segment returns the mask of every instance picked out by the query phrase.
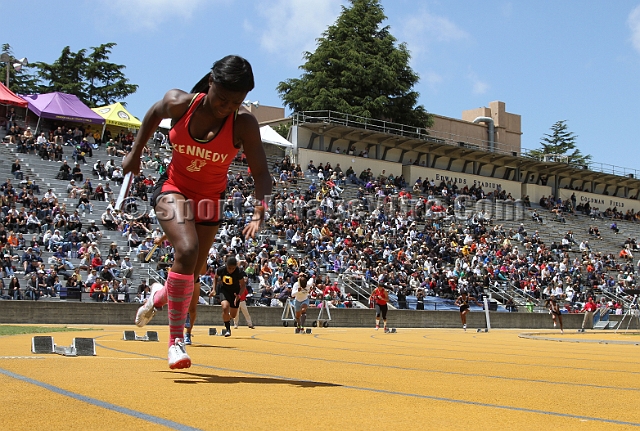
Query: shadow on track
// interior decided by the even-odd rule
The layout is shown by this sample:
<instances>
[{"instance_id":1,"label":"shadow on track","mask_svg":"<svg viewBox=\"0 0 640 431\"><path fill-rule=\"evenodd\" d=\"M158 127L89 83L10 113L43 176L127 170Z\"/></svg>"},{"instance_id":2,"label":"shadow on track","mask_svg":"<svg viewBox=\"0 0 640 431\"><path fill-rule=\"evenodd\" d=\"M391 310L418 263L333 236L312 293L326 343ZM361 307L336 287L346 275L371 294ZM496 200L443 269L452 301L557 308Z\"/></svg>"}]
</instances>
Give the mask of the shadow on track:
<instances>
[{"instance_id":1,"label":"shadow on track","mask_svg":"<svg viewBox=\"0 0 640 431\"><path fill-rule=\"evenodd\" d=\"M175 379L173 382L183 384L198 384L202 383L225 384L236 384L240 383L255 384L283 384L306 388L325 387L338 387L343 386L338 384L320 382L293 380L295 379L286 379L262 377L228 376L221 376L213 374L197 373L189 372L161 371L164 373L169 373L174 376L181 373L184 377L183 379Z\"/></svg>"}]
</instances>

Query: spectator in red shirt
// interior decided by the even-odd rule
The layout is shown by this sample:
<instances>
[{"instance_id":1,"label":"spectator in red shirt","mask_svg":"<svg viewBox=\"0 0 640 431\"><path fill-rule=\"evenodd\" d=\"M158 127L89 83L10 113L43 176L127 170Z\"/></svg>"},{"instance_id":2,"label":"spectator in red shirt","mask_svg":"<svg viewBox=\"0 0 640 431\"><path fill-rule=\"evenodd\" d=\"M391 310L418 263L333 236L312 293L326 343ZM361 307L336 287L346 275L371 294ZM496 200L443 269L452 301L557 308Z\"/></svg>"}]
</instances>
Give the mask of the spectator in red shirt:
<instances>
[{"instance_id":1,"label":"spectator in red shirt","mask_svg":"<svg viewBox=\"0 0 640 431\"><path fill-rule=\"evenodd\" d=\"M103 264L101 257L99 255L95 255L91 262L91 267L97 271L101 271Z\"/></svg>"},{"instance_id":2,"label":"spectator in red shirt","mask_svg":"<svg viewBox=\"0 0 640 431\"><path fill-rule=\"evenodd\" d=\"M95 300L98 302L103 302L105 298L105 293L102 284L103 283L102 279L98 277L95 281L91 286L90 291L90 296Z\"/></svg>"}]
</instances>

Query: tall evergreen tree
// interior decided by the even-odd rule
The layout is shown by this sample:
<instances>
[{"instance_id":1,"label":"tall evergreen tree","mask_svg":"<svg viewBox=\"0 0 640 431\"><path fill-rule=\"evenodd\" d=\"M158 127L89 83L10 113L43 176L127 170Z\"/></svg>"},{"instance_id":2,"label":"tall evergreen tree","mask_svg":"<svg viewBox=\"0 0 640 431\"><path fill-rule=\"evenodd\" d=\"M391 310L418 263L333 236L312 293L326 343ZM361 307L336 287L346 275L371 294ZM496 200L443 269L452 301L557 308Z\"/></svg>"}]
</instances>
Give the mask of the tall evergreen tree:
<instances>
[{"instance_id":1,"label":"tall evergreen tree","mask_svg":"<svg viewBox=\"0 0 640 431\"><path fill-rule=\"evenodd\" d=\"M576 145L576 140L577 136L572 132L568 132L567 120L556 121L551 128L551 133L543 135L540 148L530 151L528 156L539 159L546 155L553 155L566 156L570 165L581 167L586 166L590 163L592 156L582 154Z\"/></svg>"},{"instance_id":2,"label":"tall evergreen tree","mask_svg":"<svg viewBox=\"0 0 640 431\"><path fill-rule=\"evenodd\" d=\"M86 49L82 49L75 53L67 45L62 51L60 57L52 64L41 62L35 63L39 69L39 76L42 82L40 89L40 93L59 92L70 94L74 94L84 102L88 101L85 88Z\"/></svg>"},{"instance_id":3,"label":"tall evergreen tree","mask_svg":"<svg viewBox=\"0 0 640 431\"><path fill-rule=\"evenodd\" d=\"M9 68L9 84L10 90L17 94L33 94L38 92L38 77L29 71L33 66L33 64L28 64L17 70L10 63ZM11 59L15 58L10 44L5 43L0 47L1 53L6 53ZM0 63L0 80L6 85L6 73L7 63Z\"/></svg>"},{"instance_id":4,"label":"tall evergreen tree","mask_svg":"<svg viewBox=\"0 0 640 431\"><path fill-rule=\"evenodd\" d=\"M107 43L90 49L94 50L87 56L87 65L85 73L87 82L86 90L88 99L88 105L92 107L107 105L123 100L127 96L136 92L138 85L128 83L129 81L125 76L123 72L126 66L108 62L109 55L115 43Z\"/></svg>"},{"instance_id":5,"label":"tall evergreen tree","mask_svg":"<svg viewBox=\"0 0 640 431\"><path fill-rule=\"evenodd\" d=\"M74 53L69 46L65 47L57 60L51 64L40 62L36 64L39 69L39 76L42 83L38 91L42 93L57 91L75 95L86 104L91 107L101 106L119 101L136 92L138 85L130 84L123 71L127 66L112 63L108 61L111 50L117 44L113 43L108 43L93 47L88 55L86 48Z\"/></svg>"},{"instance_id":6,"label":"tall evergreen tree","mask_svg":"<svg viewBox=\"0 0 640 431\"><path fill-rule=\"evenodd\" d=\"M418 81L418 76L409 66L410 53L404 43L396 45L396 38L391 35L388 26L381 26L386 17L379 0L350 0L350 7L342 6L342 12L335 24L330 26L318 40L316 52L304 52L305 64L300 67L304 72L300 78L288 79L279 83L277 89L286 105L294 111L317 110L331 110L421 127L431 127L433 120L422 105L416 106L419 93L411 89Z\"/></svg>"}]
</instances>

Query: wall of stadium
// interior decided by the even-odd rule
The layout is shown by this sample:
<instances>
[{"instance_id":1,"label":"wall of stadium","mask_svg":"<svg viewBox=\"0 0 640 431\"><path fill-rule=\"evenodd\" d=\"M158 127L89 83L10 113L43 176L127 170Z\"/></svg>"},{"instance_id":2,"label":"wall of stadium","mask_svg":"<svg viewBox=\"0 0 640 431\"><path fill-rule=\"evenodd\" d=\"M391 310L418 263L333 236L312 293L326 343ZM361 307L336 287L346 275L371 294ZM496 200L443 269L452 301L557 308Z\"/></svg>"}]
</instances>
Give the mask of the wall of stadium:
<instances>
[{"instance_id":1,"label":"wall of stadium","mask_svg":"<svg viewBox=\"0 0 640 431\"><path fill-rule=\"evenodd\" d=\"M487 193L491 192L499 188L509 193L516 199L521 198L521 183L514 181L503 180L497 177L489 177L463 173L450 171L442 169L435 169L412 165L402 166L403 176L412 184L420 177L423 180L434 180L437 186L441 181L454 183L460 188L467 186L470 188L474 185L483 189Z\"/></svg>"},{"instance_id":2,"label":"wall of stadium","mask_svg":"<svg viewBox=\"0 0 640 431\"><path fill-rule=\"evenodd\" d=\"M533 184L522 184L522 197L529 195L530 202L534 203L538 203L542 197L548 197L553 195L552 187Z\"/></svg>"},{"instance_id":3,"label":"wall of stadium","mask_svg":"<svg viewBox=\"0 0 640 431\"><path fill-rule=\"evenodd\" d=\"M129 325L134 330L133 321L139 304L47 301L8 301L0 301L0 324L26 324ZM389 323L392 327L405 328L460 328L460 315L458 311L440 311L390 310L388 315ZM547 313L530 313L523 310L519 312L490 312L491 328L516 328L529 329L550 328L551 320ZM375 313L373 309L349 309L339 308L330 310L332 319L328 324L332 327L372 327ZM282 326L282 307L249 307L253 323L258 326ZM198 310L198 326L205 327L215 325L222 326L222 315L220 306L199 305ZM157 314L146 329L161 331L159 335L162 340L166 339L167 312ZM580 329L584 314L563 314L564 329ZM469 327L485 327L484 312L472 312L467 316ZM318 318L318 309L310 308L307 319L307 326ZM611 316L611 320L617 321L621 316Z\"/></svg>"},{"instance_id":4,"label":"wall of stadium","mask_svg":"<svg viewBox=\"0 0 640 431\"><path fill-rule=\"evenodd\" d=\"M609 208L617 208L617 211L625 213L629 210L640 211L640 203L638 200L628 199L580 191L576 191L568 189L558 189L558 195L563 201L570 200L572 194L576 193L576 205L589 203L592 208L595 207L600 209L600 211L604 211Z\"/></svg>"},{"instance_id":5,"label":"wall of stadium","mask_svg":"<svg viewBox=\"0 0 640 431\"><path fill-rule=\"evenodd\" d=\"M400 163L361 157L357 157L334 153L325 151L321 151L298 148L298 154L297 159L303 170L306 171L306 167L311 159L316 167L321 163L330 162L334 168L339 162L342 172L346 172L349 167L353 167L357 176L364 170L371 168L372 174L376 177L384 170L387 177L390 173L395 176L399 176L403 174L403 168Z\"/></svg>"}]
</instances>

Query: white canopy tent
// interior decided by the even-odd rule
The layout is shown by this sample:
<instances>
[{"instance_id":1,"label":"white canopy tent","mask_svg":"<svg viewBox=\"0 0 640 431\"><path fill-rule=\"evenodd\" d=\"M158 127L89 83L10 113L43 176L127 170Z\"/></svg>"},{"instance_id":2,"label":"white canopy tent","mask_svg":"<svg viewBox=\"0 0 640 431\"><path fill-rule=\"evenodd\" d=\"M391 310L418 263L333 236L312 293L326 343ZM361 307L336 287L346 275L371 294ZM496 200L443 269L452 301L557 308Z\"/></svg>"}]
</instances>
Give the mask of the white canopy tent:
<instances>
[{"instance_id":1,"label":"white canopy tent","mask_svg":"<svg viewBox=\"0 0 640 431\"><path fill-rule=\"evenodd\" d=\"M167 130L171 129L171 122L172 120L168 118L164 119L163 119L159 125L159 128L162 128Z\"/></svg>"},{"instance_id":2,"label":"white canopy tent","mask_svg":"<svg viewBox=\"0 0 640 431\"><path fill-rule=\"evenodd\" d=\"M294 147L294 145L283 137L272 128L268 125L260 127L260 133L262 142L268 143L290 149Z\"/></svg>"}]
</instances>

